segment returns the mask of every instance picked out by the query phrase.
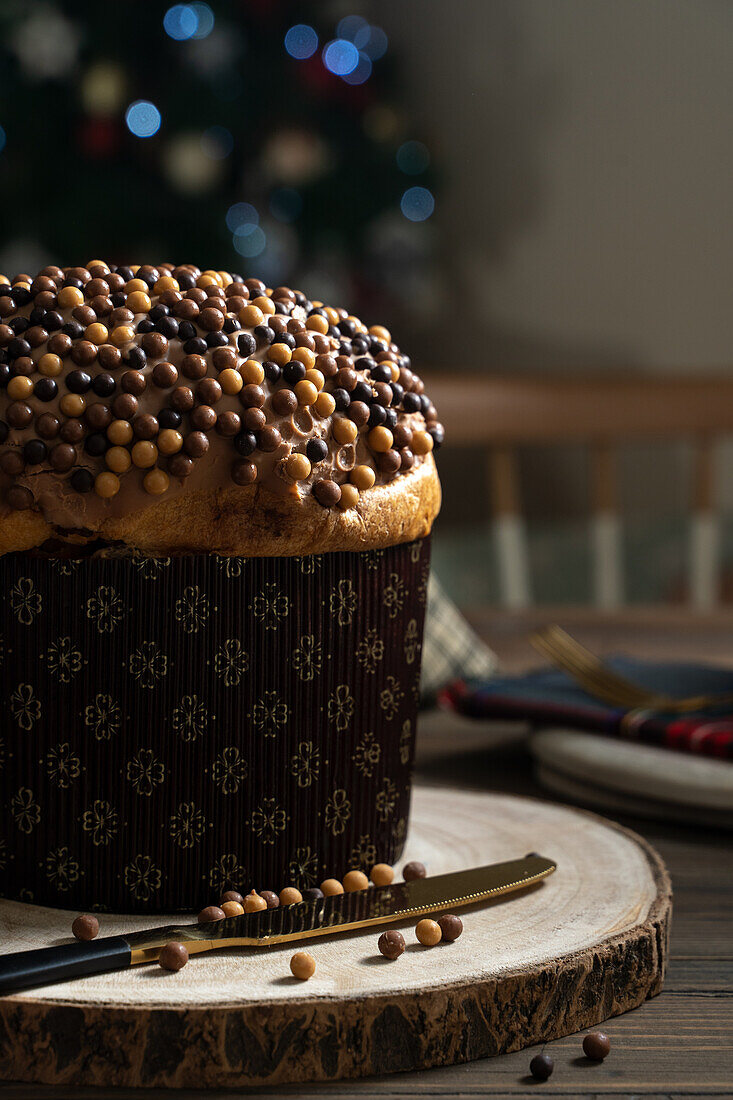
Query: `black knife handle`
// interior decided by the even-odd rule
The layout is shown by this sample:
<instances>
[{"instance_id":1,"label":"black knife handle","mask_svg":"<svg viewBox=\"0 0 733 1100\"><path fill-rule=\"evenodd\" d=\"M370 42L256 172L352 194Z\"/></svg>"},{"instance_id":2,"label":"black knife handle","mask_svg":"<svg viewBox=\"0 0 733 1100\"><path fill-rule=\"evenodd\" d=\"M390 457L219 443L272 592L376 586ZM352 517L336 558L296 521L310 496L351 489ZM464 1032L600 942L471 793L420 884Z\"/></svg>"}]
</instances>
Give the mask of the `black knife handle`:
<instances>
[{"instance_id":1,"label":"black knife handle","mask_svg":"<svg viewBox=\"0 0 733 1100\"><path fill-rule=\"evenodd\" d=\"M0 957L0 996L32 987L128 967L131 961L131 947L122 936L104 938L89 942L77 942L51 947L19 952Z\"/></svg>"}]
</instances>

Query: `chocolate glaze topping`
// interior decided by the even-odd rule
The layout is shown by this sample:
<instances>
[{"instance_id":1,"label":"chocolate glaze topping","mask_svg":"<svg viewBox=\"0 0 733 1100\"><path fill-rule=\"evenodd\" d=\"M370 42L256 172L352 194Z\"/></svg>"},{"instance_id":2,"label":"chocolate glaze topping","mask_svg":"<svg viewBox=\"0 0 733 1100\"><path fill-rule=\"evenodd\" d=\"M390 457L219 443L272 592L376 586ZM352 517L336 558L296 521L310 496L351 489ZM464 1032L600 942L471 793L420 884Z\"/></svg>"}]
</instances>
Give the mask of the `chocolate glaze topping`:
<instances>
[{"instance_id":1,"label":"chocolate glaze topping","mask_svg":"<svg viewBox=\"0 0 733 1100\"><path fill-rule=\"evenodd\" d=\"M322 507L350 508L375 484L385 484L421 463L442 442L444 433L421 380L383 326L367 326L344 309L329 307L287 287L268 288L259 280L182 264L115 266L95 259L83 267L46 267L34 278L22 273L9 282L0 276L0 510L39 509L51 525L64 529L84 528L193 488L260 484L278 495L302 500L310 492Z\"/></svg>"}]
</instances>

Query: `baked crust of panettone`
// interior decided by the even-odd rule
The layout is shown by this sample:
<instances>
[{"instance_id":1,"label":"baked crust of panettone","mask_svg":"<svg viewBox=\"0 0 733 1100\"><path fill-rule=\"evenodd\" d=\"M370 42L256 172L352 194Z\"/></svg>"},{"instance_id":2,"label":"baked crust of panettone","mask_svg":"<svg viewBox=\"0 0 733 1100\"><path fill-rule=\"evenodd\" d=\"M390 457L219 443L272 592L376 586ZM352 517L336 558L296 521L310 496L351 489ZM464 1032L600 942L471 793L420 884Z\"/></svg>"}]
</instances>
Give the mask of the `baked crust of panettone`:
<instances>
[{"instance_id":1,"label":"baked crust of panettone","mask_svg":"<svg viewBox=\"0 0 733 1100\"><path fill-rule=\"evenodd\" d=\"M97 529L73 532L73 542L104 540L152 555L176 553L211 553L246 557L293 556L338 551L355 551L380 548L427 536L440 507L441 495L440 484L432 454L422 464L387 485L377 485L359 497L357 506L346 511L322 508L311 496L283 498L258 485L196 490L150 504L120 517L105 519ZM37 512L10 512L0 519L0 553L27 551L68 532L59 532Z\"/></svg>"}]
</instances>

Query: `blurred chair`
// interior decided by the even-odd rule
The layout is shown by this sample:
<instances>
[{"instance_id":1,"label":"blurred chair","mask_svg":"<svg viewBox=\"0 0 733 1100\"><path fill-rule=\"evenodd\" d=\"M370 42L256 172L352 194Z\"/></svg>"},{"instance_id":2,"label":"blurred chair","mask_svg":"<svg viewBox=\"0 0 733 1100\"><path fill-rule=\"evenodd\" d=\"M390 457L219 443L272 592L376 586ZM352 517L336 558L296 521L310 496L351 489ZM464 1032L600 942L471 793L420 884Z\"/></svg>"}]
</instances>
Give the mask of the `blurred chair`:
<instances>
[{"instance_id":1,"label":"blurred chair","mask_svg":"<svg viewBox=\"0 0 733 1100\"><path fill-rule=\"evenodd\" d=\"M693 444L694 472L689 510L689 603L700 610L717 604L720 597L720 532L716 504L713 457L716 438L733 433L733 378L708 377L663 379L621 376L591 380L520 378L497 378L475 373L430 374L429 391L442 417L450 447L485 447L502 605L522 609L533 601L518 471L518 451L524 446L582 444L588 448L590 463L590 532L593 562L593 596L596 607L613 608L625 603L616 461L619 448L630 441L689 441Z\"/></svg>"}]
</instances>

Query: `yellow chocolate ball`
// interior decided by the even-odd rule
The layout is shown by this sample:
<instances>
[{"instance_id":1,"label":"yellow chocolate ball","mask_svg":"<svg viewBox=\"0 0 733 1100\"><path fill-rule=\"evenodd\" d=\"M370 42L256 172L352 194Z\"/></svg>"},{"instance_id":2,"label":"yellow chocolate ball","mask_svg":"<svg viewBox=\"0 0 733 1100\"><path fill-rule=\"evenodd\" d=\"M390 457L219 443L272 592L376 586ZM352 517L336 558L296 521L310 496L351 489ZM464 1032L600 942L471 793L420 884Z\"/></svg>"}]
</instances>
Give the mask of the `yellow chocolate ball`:
<instances>
[{"instance_id":1,"label":"yellow chocolate ball","mask_svg":"<svg viewBox=\"0 0 733 1100\"><path fill-rule=\"evenodd\" d=\"M130 468L131 462L130 454L127 449L121 446L113 446L106 451L105 458L106 463L110 470L117 474L124 473Z\"/></svg>"},{"instance_id":2,"label":"yellow chocolate ball","mask_svg":"<svg viewBox=\"0 0 733 1100\"><path fill-rule=\"evenodd\" d=\"M369 334L389 345L392 341L391 333L386 327L375 325L369 328Z\"/></svg>"},{"instance_id":3,"label":"yellow chocolate ball","mask_svg":"<svg viewBox=\"0 0 733 1100\"><path fill-rule=\"evenodd\" d=\"M227 917L231 917L241 915L244 913L244 908L242 904L234 901L227 901L222 903L221 908Z\"/></svg>"},{"instance_id":4,"label":"yellow chocolate ball","mask_svg":"<svg viewBox=\"0 0 733 1100\"><path fill-rule=\"evenodd\" d=\"M314 368L306 370L305 380L311 383L315 386L316 390L320 392L322 390L325 383L325 378L321 371Z\"/></svg>"},{"instance_id":5,"label":"yellow chocolate ball","mask_svg":"<svg viewBox=\"0 0 733 1100\"><path fill-rule=\"evenodd\" d=\"M313 314L307 318L306 327L309 330L324 334L328 333L329 323L327 318L319 314Z\"/></svg>"},{"instance_id":6,"label":"yellow chocolate ball","mask_svg":"<svg viewBox=\"0 0 733 1100\"><path fill-rule=\"evenodd\" d=\"M118 493L120 486L119 478L113 472L102 472L96 477L94 485L95 491L101 498L108 499L113 497Z\"/></svg>"},{"instance_id":7,"label":"yellow chocolate ball","mask_svg":"<svg viewBox=\"0 0 733 1100\"><path fill-rule=\"evenodd\" d=\"M246 896L244 900L244 909L245 913L250 913L267 910L267 903L265 899L253 891L253 892Z\"/></svg>"},{"instance_id":8,"label":"yellow chocolate ball","mask_svg":"<svg viewBox=\"0 0 733 1100\"><path fill-rule=\"evenodd\" d=\"M244 384L242 374L238 371L232 368L225 368L218 377L218 381L223 393L232 395L240 392Z\"/></svg>"},{"instance_id":9,"label":"yellow chocolate ball","mask_svg":"<svg viewBox=\"0 0 733 1100\"><path fill-rule=\"evenodd\" d=\"M147 313L151 308L152 303L148 294L141 291L135 291L127 296L126 307L134 313Z\"/></svg>"},{"instance_id":10,"label":"yellow chocolate ball","mask_svg":"<svg viewBox=\"0 0 733 1100\"><path fill-rule=\"evenodd\" d=\"M301 363L305 366L307 370L315 367L316 357L314 352L307 348L303 347L296 347L292 352L292 359Z\"/></svg>"},{"instance_id":11,"label":"yellow chocolate ball","mask_svg":"<svg viewBox=\"0 0 733 1100\"><path fill-rule=\"evenodd\" d=\"M292 353L290 348L285 344L278 343L270 345L267 355L268 359L281 367L287 365L290 361L292 357Z\"/></svg>"},{"instance_id":12,"label":"yellow chocolate ball","mask_svg":"<svg viewBox=\"0 0 733 1100\"><path fill-rule=\"evenodd\" d=\"M355 507L358 501L358 490L354 484L345 484L341 486L341 496L338 505L341 510L347 510L350 508Z\"/></svg>"},{"instance_id":13,"label":"yellow chocolate ball","mask_svg":"<svg viewBox=\"0 0 733 1100\"><path fill-rule=\"evenodd\" d=\"M298 453L293 453L287 458L285 465L288 474L294 481L303 480L309 476L311 472L311 463L305 455Z\"/></svg>"},{"instance_id":14,"label":"yellow chocolate ball","mask_svg":"<svg viewBox=\"0 0 733 1100\"><path fill-rule=\"evenodd\" d=\"M161 453L167 455L174 454L181 450L183 443L183 437L181 433L175 429L163 429L159 434L157 440L157 446Z\"/></svg>"},{"instance_id":15,"label":"yellow chocolate ball","mask_svg":"<svg viewBox=\"0 0 733 1100\"><path fill-rule=\"evenodd\" d=\"M146 468L154 466L157 460L158 454L158 449L155 444L149 441L140 440L132 447L132 461L137 467Z\"/></svg>"},{"instance_id":16,"label":"yellow chocolate ball","mask_svg":"<svg viewBox=\"0 0 733 1100\"><path fill-rule=\"evenodd\" d=\"M254 328L262 323L264 316L261 310L252 304L248 304L239 312L239 320L243 326Z\"/></svg>"},{"instance_id":17,"label":"yellow chocolate ball","mask_svg":"<svg viewBox=\"0 0 733 1100\"><path fill-rule=\"evenodd\" d=\"M332 429L332 433L337 442L341 444L345 444L352 443L356 438L359 431L353 421L345 417L341 417L333 421Z\"/></svg>"},{"instance_id":18,"label":"yellow chocolate ball","mask_svg":"<svg viewBox=\"0 0 733 1100\"><path fill-rule=\"evenodd\" d=\"M160 495L166 492L169 486L169 478L167 473L161 469L156 467L148 472L143 479L143 485L146 491L152 495Z\"/></svg>"},{"instance_id":19,"label":"yellow chocolate ball","mask_svg":"<svg viewBox=\"0 0 733 1100\"><path fill-rule=\"evenodd\" d=\"M300 405L305 406L310 406L314 404L318 396L318 391L315 385L311 382L304 379L295 384L294 391Z\"/></svg>"},{"instance_id":20,"label":"yellow chocolate ball","mask_svg":"<svg viewBox=\"0 0 733 1100\"><path fill-rule=\"evenodd\" d=\"M86 329L83 337L98 346L107 342L109 334L107 328L98 321L89 325Z\"/></svg>"},{"instance_id":21,"label":"yellow chocolate ball","mask_svg":"<svg viewBox=\"0 0 733 1100\"><path fill-rule=\"evenodd\" d=\"M298 952L292 956L290 963L290 968L293 976L301 980L307 980L312 977L316 969L316 965L315 961L311 955L305 952Z\"/></svg>"},{"instance_id":22,"label":"yellow chocolate ball","mask_svg":"<svg viewBox=\"0 0 733 1100\"><path fill-rule=\"evenodd\" d=\"M273 315L275 312L275 306L271 299L264 296L260 296L252 300L251 304L258 308L266 315Z\"/></svg>"},{"instance_id":23,"label":"yellow chocolate ball","mask_svg":"<svg viewBox=\"0 0 733 1100\"><path fill-rule=\"evenodd\" d=\"M255 360L249 359L238 369L245 384L250 384L259 385L263 382L265 375L261 364Z\"/></svg>"},{"instance_id":24,"label":"yellow chocolate ball","mask_svg":"<svg viewBox=\"0 0 733 1100\"><path fill-rule=\"evenodd\" d=\"M303 900L301 891L294 887L285 887L280 893L279 898L281 905L285 906L299 903Z\"/></svg>"},{"instance_id":25,"label":"yellow chocolate ball","mask_svg":"<svg viewBox=\"0 0 733 1100\"><path fill-rule=\"evenodd\" d=\"M86 401L84 395L72 393L67 393L62 396L59 402L59 406L62 413L67 416L75 418L81 416L86 406Z\"/></svg>"},{"instance_id":26,"label":"yellow chocolate ball","mask_svg":"<svg viewBox=\"0 0 733 1100\"><path fill-rule=\"evenodd\" d=\"M33 383L30 378L24 375L18 375L10 379L7 385L7 394L13 401L24 400L32 394L33 390Z\"/></svg>"},{"instance_id":27,"label":"yellow chocolate ball","mask_svg":"<svg viewBox=\"0 0 733 1100\"><path fill-rule=\"evenodd\" d=\"M324 896L332 896L339 895L344 893L344 888L341 882L333 878L329 878L321 883L320 888Z\"/></svg>"},{"instance_id":28,"label":"yellow chocolate ball","mask_svg":"<svg viewBox=\"0 0 733 1100\"><path fill-rule=\"evenodd\" d=\"M422 431L416 431L413 433L412 450L417 455L423 455L432 451L434 444L433 438L428 432Z\"/></svg>"},{"instance_id":29,"label":"yellow chocolate ball","mask_svg":"<svg viewBox=\"0 0 733 1100\"><path fill-rule=\"evenodd\" d=\"M379 887L388 885L392 883L394 878L394 870L390 865L383 863L378 863L373 866L371 870L370 877L373 884Z\"/></svg>"},{"instance_id":30,"label":"yellow chocolate ball","mask_svg":"<svg viewBox=\"0 0 733 1100\"><path fill-rule=\"evenodd\" d=\"M440 926L433 919L421 919L416 926L416 936L419 942L425 946L434 946L439 943L442 937L442 932Z\"/></svg>"},{"instance_id":31,"label":"yellow chocolate ball","mask_svg":"<svg viewBox=\"0 0 733 1100\"><path fill-rule=\"evenodd\" d=\"M51 353L45 353L40 359L38 363L39 372L43 375L49 377L54 377L59 375L64 367L61 359L58 355Z\"/></svg>"},{"instance_id":32,"label":"yellow chocolate ball","mask_svg":"<svg viewBox=\"0 0 733 1100\"><path fill-rule=\"evenodd\" d=\"M167 290L172 290L177 291L180 289L178 281L170 276L164 276L159 278L154 285L154 293L158 295Z\"/></svg>"},{"instance_id":33,"label":"yellow chocolate ball","mask_svg":"<svg viewBox=\"0 0 733 1100\"><path fill-rule=\"evenodd\" d=\"M109 336L109 342L117 347L121 347L133 341L135 334L134 327L127 325L120 325L112 330Z\"/></svg>"},{"instance_id":34,"label":"yellow chocolate ball","mask_svg":"<svg viewBox=\"0 0 733 1100\"><path fill-rule=\"evenodd\" d=\"M335 410L335 402L331 394L320 392L315 403L315 409L319 416L326 417L332 415Z\"/></svg>"},{"instance_id":35,"label":"yellow chocolate ball","mask_svg":"<svg viewBox=\"0 0 733 1100\"><path fill-rule=\"evenodd\" d=\"M125 292L129 295L135 292L139 292L147 294L148 290L148 285L143 279L134 278L126 283L124 288ZM128 302L128 308L132 308Z\"/></svg>"},{"instance_id":36,"label":"yellow chocolate ball","mask_svg":"<svg viewBox=\"0 0 733 1100\"><path fill-rule=\"evenodd\" d=\"M83 292L79 289L71 286L67 286L60 289L57 295L57 302L59 306L65 309L69 309L77 306L83 304L84 300Z\"/></svg>"},{"instance_id":37,"label":"yellow chocolate ball","mask_svg":"<svg viewBox=\"0 0 733 1100\"><path fill-rule=\"evenodd\" d=\"M361 891L369 887L369 881L366 875L362 871L356 870L351 870L344 876L343 883L344 889L346 893Z\"/></svg>"},{"instance_id":38,"label":"yellow chocolate ball","mask_svg":"<svg viewBox=\"0 0 733 1100\"><path fill-rule=\"evenodd\" d=\"M352 470L350 476L350 480L357 489L361 491L370 489L375 484L375 473L371 467L364 465L357 465Z\"/></svg>"},{"instance_id":39,"label":"yellow chocolate ball","mask_svg":"<svg viewBox=\"0 0 733 1100\"><path fill-rule=\"evenodd\" d=\"M372 429L368 434L368 441L372 450L377 453L385 453L393 447L393 435L389 428L380 426Z\"/></svg>"},{"instance_id":40,"label":"yellow chocolate ball","mask_svg":"<svg viewBox=\"0 0 733 1100\"><path fill-rule=\"evenodd\" d=\"M129 421L119 419L111 422L107 429L107 436L111 443L118 445L128 444L133 439L133 432L132 427Z\"/></svg>"}]
</instances>

